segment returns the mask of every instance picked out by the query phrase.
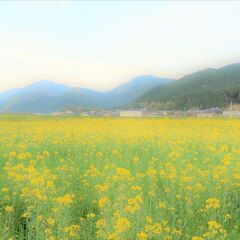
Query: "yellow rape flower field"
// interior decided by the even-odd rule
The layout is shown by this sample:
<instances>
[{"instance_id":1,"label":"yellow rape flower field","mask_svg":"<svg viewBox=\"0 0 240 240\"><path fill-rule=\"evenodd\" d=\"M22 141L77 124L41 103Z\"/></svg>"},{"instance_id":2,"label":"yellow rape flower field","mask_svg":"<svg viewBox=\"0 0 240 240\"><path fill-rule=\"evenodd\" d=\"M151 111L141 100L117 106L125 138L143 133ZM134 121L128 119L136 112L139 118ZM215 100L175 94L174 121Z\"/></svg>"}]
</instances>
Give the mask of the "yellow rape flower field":
<instances>
[{"instance_id":1,"label":"yellow rape flower field","mask_svg":"<svg viewBox=\"0 0 240 240\"><path fill-rule=\"evenodd\" d=\"M105 118L52 117L42 116L0 116L0 164L1 168L0 181L0 239L26 239L41 240L48 239L117 240L180 239L185 240L222 239L239 240L240 234L240 119L203 119L191 118L173 119L141 118L137 119Z\"/></svg>"}]
</instances>

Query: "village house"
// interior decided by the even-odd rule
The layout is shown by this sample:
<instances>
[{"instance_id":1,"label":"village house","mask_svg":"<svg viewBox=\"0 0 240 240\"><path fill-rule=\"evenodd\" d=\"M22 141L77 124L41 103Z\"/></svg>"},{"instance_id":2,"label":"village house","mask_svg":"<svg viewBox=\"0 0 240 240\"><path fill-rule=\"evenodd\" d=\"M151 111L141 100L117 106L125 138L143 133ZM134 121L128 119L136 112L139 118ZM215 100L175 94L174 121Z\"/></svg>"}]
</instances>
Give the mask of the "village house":
<instances>
[{"instance_id":1,"label":"village house","mask_svg":"<svg viewBox=\"0 0 240 240\"><path fill-rule=\"evenodd\" d=\"M130 110L132 111L128 110L130 111L120 111L119 116L122 117L143 117L143 112L141 111L134 111Z\"/></svg>"},{"instance_id":2,"label":"village house","mask_svg":"<svg viewBox=\"0 0 240 240\"><path fill-rule=\"evenodd\" d=\"M240 111L223 111L223 116L240 116Z\"/></svg>"}]
</instances>

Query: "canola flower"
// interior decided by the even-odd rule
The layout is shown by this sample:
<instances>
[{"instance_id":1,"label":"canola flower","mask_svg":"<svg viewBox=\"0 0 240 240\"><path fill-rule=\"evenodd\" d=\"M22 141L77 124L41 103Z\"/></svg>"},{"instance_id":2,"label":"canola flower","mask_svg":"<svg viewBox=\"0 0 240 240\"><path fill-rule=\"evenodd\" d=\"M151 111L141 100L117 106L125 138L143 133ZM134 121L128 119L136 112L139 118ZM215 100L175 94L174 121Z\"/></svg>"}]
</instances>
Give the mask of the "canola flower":
<instances>
[{"instance_id":1,"label":"canola flower","mask_svg":"<svg viewBox=\"0 0 240 240\"><path fill-rule=\"evenodd\" d=\"M0 154L1 158L0 205L0 239L47 239L56 240L60 239L119 240L189 239L194 240L225 239L240 239L239 202L240 178L240 119L234 119L195 118L172 119L136 119L92 118L32 116L6 116L0 116Z\"/></svg>"},{"instance_id":2,"label":"canola flower","mask_svg":"<svg viewBox=\"0 0 240 240\"><path fill-rule=\"evenodd\" d=\"M206 209L214 208L215 209L220 208L220 203L219 199L215 198L210 198L212 199L207 199L206 202Z\"/></svg>"},{"instance_id":3,"label":"canola flower","mask_svg":"<svg viewBox=\"0 0 240 240\"><path fill-rule=\"evenodd\" d=\"M64 196L55 198L55 200L57 203L64 204L69 204L73 203L73 196L70 194L65 194Z\"/></svg>"},{"instance_id":4,"label":"canola flower","mask_svg":"<svg viewBox=\"0 0 240 240\"><path fill-rule=\"evenodd\" d=\"M4 208L7 213L12 213L14 210L12 206L7 206Z\"/></svg>"}]
</instances>

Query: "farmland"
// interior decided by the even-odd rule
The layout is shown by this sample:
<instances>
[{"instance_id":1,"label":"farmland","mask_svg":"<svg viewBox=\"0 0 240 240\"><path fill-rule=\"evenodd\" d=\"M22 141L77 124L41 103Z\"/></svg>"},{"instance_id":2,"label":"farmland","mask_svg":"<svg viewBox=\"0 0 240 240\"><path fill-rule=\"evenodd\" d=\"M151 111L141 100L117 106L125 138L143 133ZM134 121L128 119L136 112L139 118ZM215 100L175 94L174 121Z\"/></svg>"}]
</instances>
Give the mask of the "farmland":
<instances>
[{"instance_id":1,"label":"farmland","mask_svg":"<svg viewBox=\"0 0 240 240\"><path fill-rule=\"evenodd\" d=\"M180 239L184 240L223 239L240 239L240 120L236 119L197 118L167 119L142 118L136 119L102 118L53 117L31 116L6 116L0 116L0 167L0 239L40 239L75 239L92 240L96 239L121 240Z\"/></svg>"}]
</instances>

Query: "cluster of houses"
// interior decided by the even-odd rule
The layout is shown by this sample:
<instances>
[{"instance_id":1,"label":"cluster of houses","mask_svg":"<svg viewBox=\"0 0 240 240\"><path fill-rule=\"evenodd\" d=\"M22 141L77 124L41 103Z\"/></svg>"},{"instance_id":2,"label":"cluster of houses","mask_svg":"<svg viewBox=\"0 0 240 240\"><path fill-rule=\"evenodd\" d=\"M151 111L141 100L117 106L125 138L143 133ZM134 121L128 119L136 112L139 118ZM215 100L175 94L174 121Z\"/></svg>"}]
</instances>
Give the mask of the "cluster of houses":
<instances>
[{"instance_id":1,"label":"cluster of houses","mask_svg":"<svg viewBox=\"0 0 240 240\"><path fill-rule=\"evenodd\" d=\"M179 111L149 111L145 109L135 110L108 110L110 111L104 110L81 110L79 111L69 110L58 112L52 113L53 116L87 116L92 116L119 117L171 117L177 117L190 116L201 117L222 116L240 116L240 111L225 111L219 108L212 108L210 109L197 110Z\"/></svg>"}]
</instances>

